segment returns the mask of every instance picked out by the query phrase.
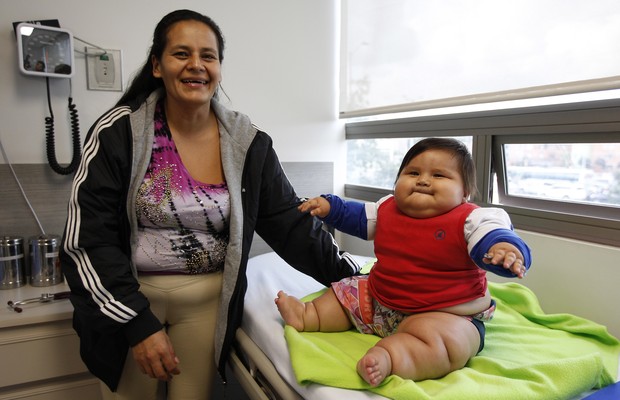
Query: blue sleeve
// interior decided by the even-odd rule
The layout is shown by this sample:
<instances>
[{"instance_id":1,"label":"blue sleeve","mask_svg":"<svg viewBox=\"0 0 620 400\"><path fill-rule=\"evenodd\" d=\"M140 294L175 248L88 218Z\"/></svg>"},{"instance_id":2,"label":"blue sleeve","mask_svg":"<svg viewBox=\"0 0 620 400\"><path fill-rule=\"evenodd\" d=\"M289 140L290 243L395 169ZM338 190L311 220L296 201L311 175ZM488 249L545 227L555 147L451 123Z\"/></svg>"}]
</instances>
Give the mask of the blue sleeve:
<instances>
[{"instance_id":1,"label":"blue sleeve","mask_svg":"<svg viewBox=\"0 0 620 400\"><path fill-rule=\"evenodd\" d=\"M503 277L515 277L515 274L499 265L487 264L483 261L484 255L491 246L500 242L506 242L515 246L522 254L524 258L524 265L527 271L529 270L531 263L531 252L529 248L525 243L514 231L507 229L497 229L490 232L481 239L472 249L470 256L479 267Z\"/></svg>"},{"instance_id":2,"label":"blue sleeve","mask_svg":"<svg viewBox=\"0 0 620 400\"><path fill-rule=\"evenodd\" d=\"M342 232L367 240L368 236L366 213L364 203L353 201L346 201L335 195L328 194L320 196L328 200L330 204L330 213L322 220L327 224Z\"/></svg>"}]
</instances>

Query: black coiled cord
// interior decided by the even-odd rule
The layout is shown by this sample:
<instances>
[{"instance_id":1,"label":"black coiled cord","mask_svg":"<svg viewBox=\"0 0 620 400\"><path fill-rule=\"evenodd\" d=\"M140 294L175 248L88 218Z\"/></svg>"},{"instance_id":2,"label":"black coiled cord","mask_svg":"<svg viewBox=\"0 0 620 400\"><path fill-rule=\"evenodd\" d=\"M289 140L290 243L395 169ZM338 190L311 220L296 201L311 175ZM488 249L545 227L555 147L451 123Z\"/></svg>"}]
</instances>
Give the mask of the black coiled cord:
<instances>
[{"instance_id":1,"label":"black coiled cord","mask_svg":"<svg viewBox=\"0 0 620 400\"><path fill-rule=\"evenodd\" d=\"M50 116L45 118L46 134L46 149L49 166L57 173L63 175L68 175L76 171L81 161L81 148L79 126L79 122L77 110L72 98L73 97L68 97L68 107L70 115L73 146L73 154L71 162L67 167L63 167L57 162L55 148L54 123L54 117L51 104L49 84L49 78L46 77L47 91L47 97Z\"/></svg>"}]
</instances>

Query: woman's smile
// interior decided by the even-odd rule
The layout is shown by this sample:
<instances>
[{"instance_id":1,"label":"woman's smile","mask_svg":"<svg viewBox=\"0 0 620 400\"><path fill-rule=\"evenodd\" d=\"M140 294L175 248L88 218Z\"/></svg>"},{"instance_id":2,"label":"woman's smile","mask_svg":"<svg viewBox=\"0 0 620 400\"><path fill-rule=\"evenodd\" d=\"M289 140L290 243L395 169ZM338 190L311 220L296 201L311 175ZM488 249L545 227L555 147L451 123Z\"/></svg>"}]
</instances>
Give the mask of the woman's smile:
<instances>
[{"instance_id":1,"label":"woman's smile","mask_svg":"<svg viewBox=\"0 0 620 400\"><path fill-rule=\"evenodd\" d=\"M209 106L211 98L215 95L221 79L221 65L219 59L217 38L214 33L208 26L196 21L187 21L174 24L167 34L168 42L160 60L153 58L153 75L163 80L165 84L168 107L173 106L182 109L198 106Z\"/></svg>"},{"instance_id":2,"label":"woman's smile","mask_svg":"<svg viewBox=\"0 0 620 400\"><path fill-rule=\"evenodd\" d=\"M193 79L182 79L181 82L188 85L199 86L208 85L209 81L205 80Z\"/></svg>"}]
</instances>

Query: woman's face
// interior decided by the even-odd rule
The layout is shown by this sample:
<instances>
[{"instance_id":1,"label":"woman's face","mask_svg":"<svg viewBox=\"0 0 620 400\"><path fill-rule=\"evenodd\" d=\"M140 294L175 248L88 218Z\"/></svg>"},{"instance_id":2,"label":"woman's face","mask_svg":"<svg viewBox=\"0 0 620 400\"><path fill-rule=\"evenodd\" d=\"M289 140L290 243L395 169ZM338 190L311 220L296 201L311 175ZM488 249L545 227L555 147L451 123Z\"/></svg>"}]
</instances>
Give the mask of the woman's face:
<instances>
[{"instance_id":1,"label":"woman's face","mask_svg":"<svg viewBox=\"0 0 620 400\"><path fill-rule=\"evenodd\" d=\"M413 158L403 169L396 182L394 193L396 203L400 211L409 216L416 218L427 218L444 214L460 204L466 202L466 196L463 182L457 160L452 153L442 150L428 150Z\"/></svg>"},{"instance_id":2,"label":"woman's face","mask_svg":"<svg viewBox=\"0 0 620 400\"><path fill-rule=\"evenodd\" d=\"M152 58L153 74L156 78L161 78L166 89L167 101L185 107L200 106L208 104L216 91L221 79L221 67L217 38L210 27L199 21L189 20L176 23L169 30L167 36L167 44L162 53L161 59Z\"/></svg>"}]
</instances>

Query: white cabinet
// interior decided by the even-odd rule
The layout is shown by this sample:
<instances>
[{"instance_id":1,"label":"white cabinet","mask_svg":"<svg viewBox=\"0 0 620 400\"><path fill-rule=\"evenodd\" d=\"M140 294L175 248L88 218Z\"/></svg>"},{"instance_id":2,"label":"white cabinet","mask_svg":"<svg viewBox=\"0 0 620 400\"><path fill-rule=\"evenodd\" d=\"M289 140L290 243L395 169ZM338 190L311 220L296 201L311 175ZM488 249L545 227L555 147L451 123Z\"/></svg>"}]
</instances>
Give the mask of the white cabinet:
<instances>
[{"instance_id":1,"label":"white cabinet","mask_svg":"<svg viewBox=\"0 0 620 400\"><path fill-rule=\"evenodd\" d=\"M76 399L80 398L96 400L101 399L99 388L99 381L90 374L79 357L79 340L72 326L72 308L69 300L59 300L48 303L38 303L23 305L23 313L16 313L7 306L7 302L39 297L43 293L55 293L69 290L65 284L48 287L32 287L27 285L20 288L0 291L0 299L2 306L0 310L0 362L2 369L0 376L0 399L56 400Z\"/></svg>"}]
</instances>

